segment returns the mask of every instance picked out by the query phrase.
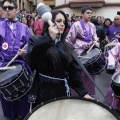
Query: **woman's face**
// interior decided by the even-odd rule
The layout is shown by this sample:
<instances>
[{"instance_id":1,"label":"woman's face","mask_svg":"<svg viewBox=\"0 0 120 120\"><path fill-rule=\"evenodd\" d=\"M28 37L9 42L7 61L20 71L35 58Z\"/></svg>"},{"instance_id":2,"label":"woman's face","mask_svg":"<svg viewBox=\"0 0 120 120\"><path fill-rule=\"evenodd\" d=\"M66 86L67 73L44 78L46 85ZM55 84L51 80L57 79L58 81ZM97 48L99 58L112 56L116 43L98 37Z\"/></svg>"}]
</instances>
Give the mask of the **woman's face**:
<instances>
[{"instance_id":1,"label":"woman's face","mask_svg":"<svg viewBox=\"0 0 120 120\"><path fill-rule=\"evenodd\" d=\"M108 20L106 20L105 23L106 26L109 26L110 25L110 21Z\"/></svg>"},{"instance_id":2,"label":"woman's face","mask_svg":"<svg viewBox=\"0 0 120 120\"><path fill-rule=\"evenodd\" d=\"M26 18L22 18L21 22L24 24L27 24L27 19Z\"/></svg>"},{"instance_id":3,"label":"woman's face","mask_svg":"<svg viewBox=\"0 0 120 120\"><path fill-rule=\"evenodd\" d=\"M55 23L57 26L60 33L60 34L64 34L63 33L65 29L65 20L64 16L60 13L56 15L55 19Z\"/></svg>"}]
</instances>

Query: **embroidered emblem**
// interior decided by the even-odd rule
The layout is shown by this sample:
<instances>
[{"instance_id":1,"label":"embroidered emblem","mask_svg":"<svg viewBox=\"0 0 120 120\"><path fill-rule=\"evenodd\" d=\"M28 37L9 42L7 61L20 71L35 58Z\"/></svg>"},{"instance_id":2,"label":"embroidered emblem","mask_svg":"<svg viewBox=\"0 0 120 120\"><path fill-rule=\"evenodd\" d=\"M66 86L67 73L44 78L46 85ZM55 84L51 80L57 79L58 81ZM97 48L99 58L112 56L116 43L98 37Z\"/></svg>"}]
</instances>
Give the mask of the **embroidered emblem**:
<instances>
[{"instance_id":1,"label":"embroidered emblem","mask_svg":"<svg viewBox=\"0 0 120 120\"><path fill-rule=\"evenodd\" d=\"M8 43L4 42L2 45L2 49L4 50L7 50L8 48Z\"/></svg>"}]
</instances>

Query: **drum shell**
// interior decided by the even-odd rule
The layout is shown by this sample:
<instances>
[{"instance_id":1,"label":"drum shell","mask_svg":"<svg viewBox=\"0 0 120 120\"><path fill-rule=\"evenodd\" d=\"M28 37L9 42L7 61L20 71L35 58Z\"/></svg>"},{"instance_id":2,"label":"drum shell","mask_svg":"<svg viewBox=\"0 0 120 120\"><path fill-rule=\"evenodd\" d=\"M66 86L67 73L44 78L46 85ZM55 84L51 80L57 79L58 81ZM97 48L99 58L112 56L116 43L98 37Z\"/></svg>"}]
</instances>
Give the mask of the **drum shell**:
<instances>
[{"instance_id":1,"label":"drum shell","mask_svg":"<svg viewBox=\"0 0 120 120\"><path fill-rule=\"evenodd\" d=\"M84 62L84 59L81 59L85 67L90 74L95 75L96 75L102 72L106 67L106 60L103 53L102 52L99 48L94 48L90 51L90 53L91 51L90 56L92 52L93 50L93 54L97 54L95 56L86 62ZM89 55L90 54L86 55L84 56L89 56Z\"/></svg>"},{"instance_id":2,"label":"drum shell","mask_svg":"<svg viewBox=\"0 0 120 120\"><path fill-rule=\"evenodd\" d=\"M4 98L8 101L13 101L19 99L25 95L27 94L27 93L30 89L32 85L32 77L25 68L26 67L21 64L20 66L22 67L22 68L20 72L14 76L9 79L11 80L6 80L2 82L0 82L0 91Z\"/></svg>"},{"instance_id":3,"label":"drum shell","mask_svg":"<svg viewBox=\"0 0 120 120\"><path fill-rule=\"evenodd\" d=\"M120 99L120 83L116 83L112 80L111 86L115 96Z\"/></svg>"},{"instance_id":4,"label":"drum shell","mask_svg":"<svg viewBox=\"0 0 120 120\"><path fill-rule=\"evenodd\" d=\"M93 120L103 120L101 119L108 120L117 120L119 116L116 114L114 110L109 108L103 104L95 100L90 100L82 99L78 97L63 97L61 98L53 99L42 103L33 109L32 114L29 113L25 118L24 120L41 120L39 119L46 120L88 120L86 119ZM97 110L95 110L95 106L98 105L97 107L101 109L102 107L103 111L103 112L101 116L99 113L97 108ZM109 115L107 115L103 114L105 111L109 113ZM87 109L89 112L90 113L86 113ZM91 108L94 110L89 110L89 108ZM87 106L87 107L84 106L88 105ZM47 116L45 115L46 113L47 115ZM90 115L93 114L93 116Z\"/></svg>"}]
</instances>

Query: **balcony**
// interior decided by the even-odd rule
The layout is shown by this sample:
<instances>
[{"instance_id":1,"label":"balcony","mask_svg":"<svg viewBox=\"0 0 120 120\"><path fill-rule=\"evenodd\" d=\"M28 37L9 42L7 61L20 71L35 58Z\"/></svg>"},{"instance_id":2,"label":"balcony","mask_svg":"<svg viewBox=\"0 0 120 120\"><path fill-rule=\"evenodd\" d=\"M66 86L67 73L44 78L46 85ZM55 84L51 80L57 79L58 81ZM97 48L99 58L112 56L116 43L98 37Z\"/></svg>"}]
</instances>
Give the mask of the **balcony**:
<instances>
[{"instance_id":1,"label":"balcony","mask_svg":"<svg viewBox=\"0 0 120 120\"><path fill-rule=\"evenodd\" d=\"M69 3L70 7L81 7L85 5L90 5L92 7L104 7L102 6L106 3L105 2L104 0L70 0Z\"/></svg>"}]
</instances>

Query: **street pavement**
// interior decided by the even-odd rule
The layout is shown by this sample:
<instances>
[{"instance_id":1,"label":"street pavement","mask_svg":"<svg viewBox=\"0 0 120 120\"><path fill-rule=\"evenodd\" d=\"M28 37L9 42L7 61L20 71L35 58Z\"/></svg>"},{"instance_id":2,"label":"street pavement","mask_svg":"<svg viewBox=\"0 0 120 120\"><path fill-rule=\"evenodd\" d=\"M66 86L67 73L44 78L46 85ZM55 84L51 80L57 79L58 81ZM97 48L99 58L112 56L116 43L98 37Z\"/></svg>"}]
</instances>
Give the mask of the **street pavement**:
<instances>
[{"instance_id":1,"label":"street pavement","mask_svg":"<svg viewBox=\"0 0 120 120\"><path fill-rule=\"evenodd\" d=\"M105 95L110 85L111 79L111 75L106 73L105 69L103 72L98 75L95 76L95 79L96 83L101 91L103 91L101 92ZM98 91L96 87L96 93L95 98L102 102L104 98L102 96ZM11 120L9 119L4 117L2 110L1 103L0 106L0 120Z\"/></svg>"}]
</instances>

